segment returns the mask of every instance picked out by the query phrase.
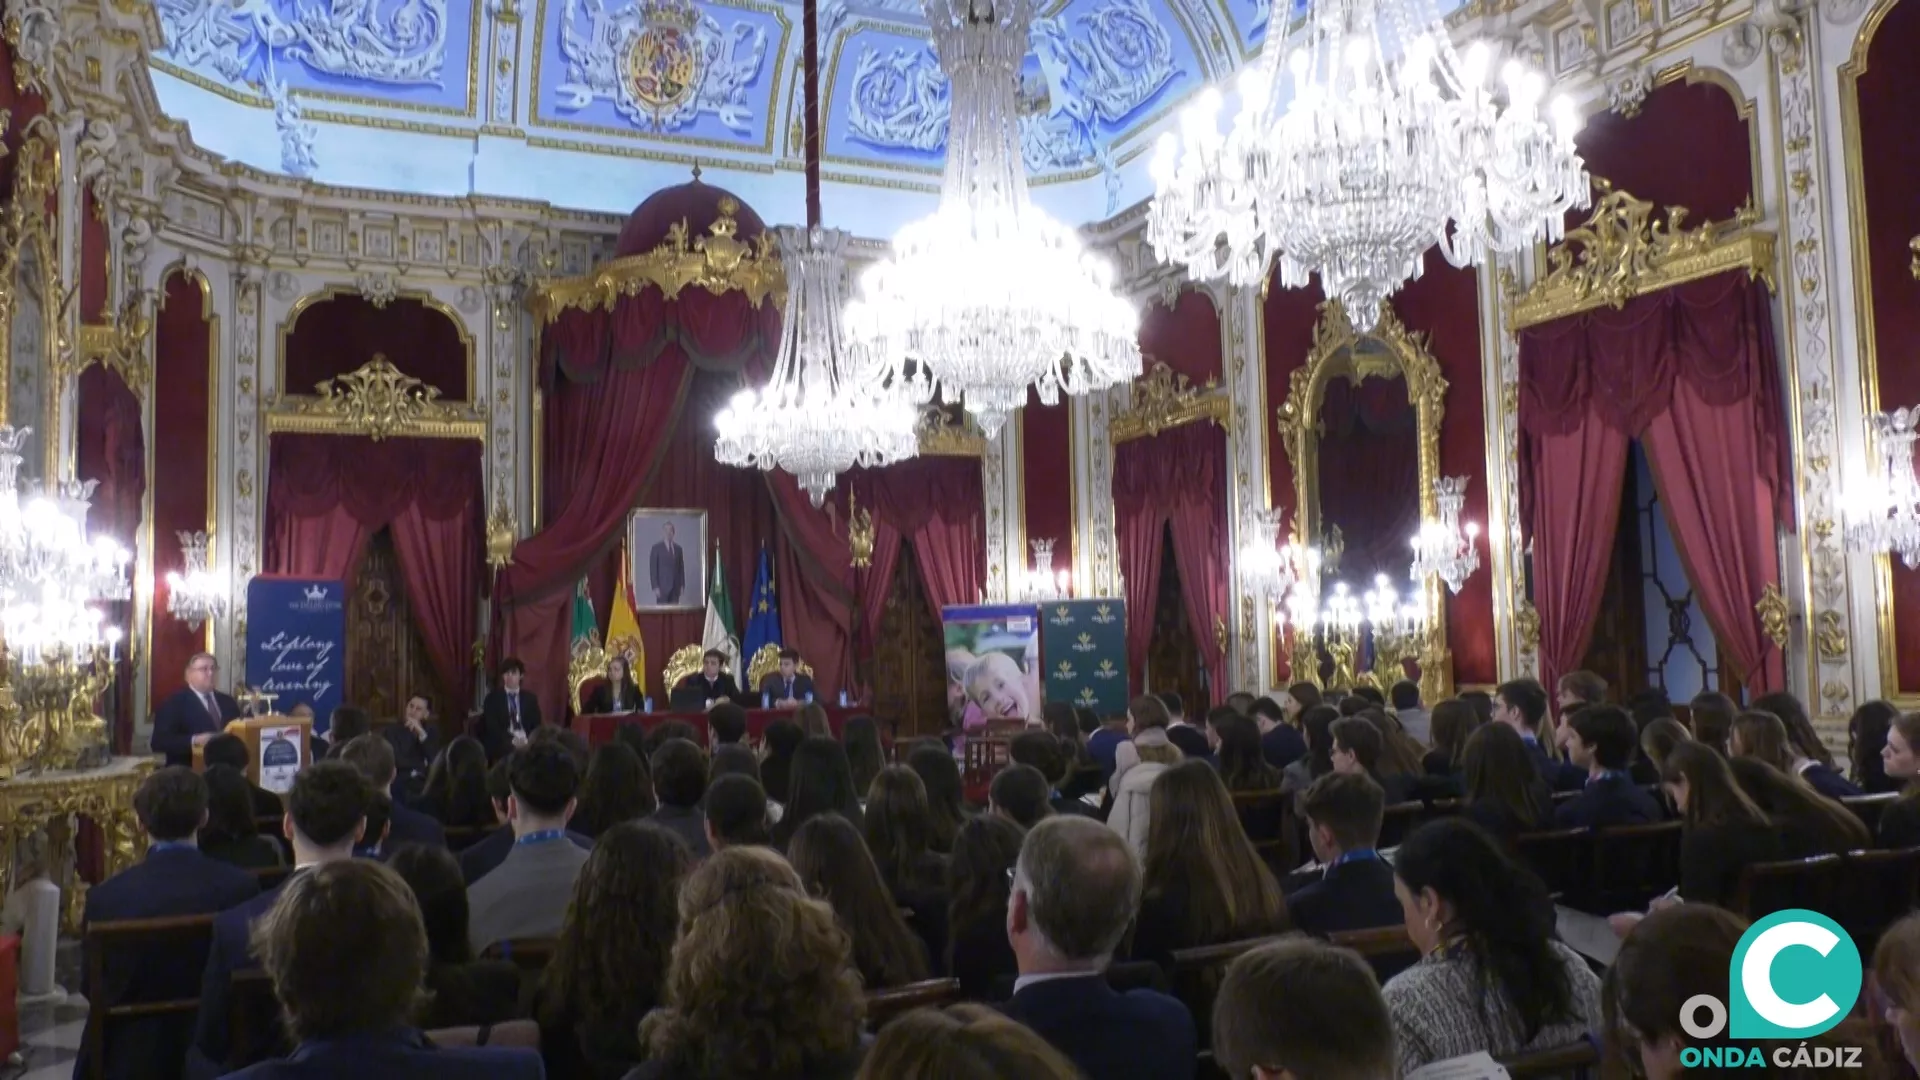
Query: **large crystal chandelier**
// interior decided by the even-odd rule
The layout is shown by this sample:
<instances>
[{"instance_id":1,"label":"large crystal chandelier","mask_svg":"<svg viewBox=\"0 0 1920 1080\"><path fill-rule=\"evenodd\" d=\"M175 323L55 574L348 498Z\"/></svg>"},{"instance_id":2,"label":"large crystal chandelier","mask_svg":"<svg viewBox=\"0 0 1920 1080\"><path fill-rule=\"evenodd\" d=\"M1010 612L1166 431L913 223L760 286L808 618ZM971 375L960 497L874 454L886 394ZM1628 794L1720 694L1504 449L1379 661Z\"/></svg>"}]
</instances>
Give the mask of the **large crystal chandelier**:
<instances>
[{"instance_id":1,"label":"large crystal chandelier","mask_svg":"<svg viewBox=\"0 0 1920 1080\"><path fill-rule=\"evenodd\" d=\"M106 626L96 604L126 600L130 595L127 552L108 537L88 537L87 518L96 481L66 480L46 489L22 493L18 481L23 447L31 429L0 426L0 631L12 656L29 667L55 655L89 661L96 655L109 656L120 638L117 628Z\"/></svg>"},{"instance_id":2,"label":"large crystal chandelier","mask_svg":"<svg viewBox=\"0 0 1920 1080\"><path fill-rule=\"evenodd\" d=\"M1897 555L1909 569L1920 568L1920 477L1916 477L1914 454L1920 419L1920 406L1873 414L1871 422L1881 472L1866 488L1856 487L1845 496L1847 543L1856 550Z\"/></svg>"},{"instance_id":3,"label":"large crystal chandelier","mask_svg":"<svg viewBox=\"0 0 1920 1080\"><path fill-rule=\"evenodd\" d=\"M1423 254L1434 243L1456 267L1562 235L1564 212L1587 203L1589 179L1572 142L1581 118L1566 98L1555 100L1550 124L1538 114L1546 83L1540 75L1511 58L1503 67L1504 106L1486 86L1492 54L1482 42L1457 55L1432 0L1310 0L1304 35L1292 49L1277 33L1237 81L1238 110L1226 135L1218 130L1222 96L1210 87L1183 116L1180 137L1162 135L1153 168L1157 192L1147 219L1148 238L1162 260L1183 265L1195 279L1223 278L1246 287L1264 280L1270 258L1278 260L1282 286L1303 287L1316 272L1327 295L1338 298L1358 328L1371 329L1380 302L1421 271Z\"/></svg>"},{"instance_id":4,"label":"large crystal chandelier","mask_svg":"<svg viewBox=\"0 0 1920 1080\"><path fill-rule=\"evenodd\" d=\"M1439 520L1424 523L1411 541L1414 556L1409 575L1416 582L1424 581L1428 576L1437 575L1453 594L1458 594L1467 580L1481 565L1476 543L1479 531L1477 523L1460 521L1469 477L1439 477L1435 482Z\"/></svg>"},{"instance_id":5,"label":"large crystal chandelier","mask_svg":"<svg viewBox=\"0 0 1920 1080\"><path fill-rule=\"evenodd\" d=\"M1084 251L1076 234L1034 206L1028 196L1015 99L1033 13L1031 0L925 0L936 55L951 82L951 107L941 205L932 215L904 227L893 240L893 257L870 268L861 278L861 297L847 310L848 333L875 359L895 369L921 402L937 391L948 402L961 401L990 439L1034 387L1044 405L1057 401L1060 389L1076 395L1129 381L1140 373L1136 314L1129 302L1113 293L1113 273L1107 262Z\"/></svg>"},{"instance_id":6,"label":"large crystal chandelier","mask_svg":"<svg viewBox=\"0 0 1920 1080\"><path fill-rule=\"evenodd\" d=\"M855 359L843 336L841 317L845 302L845 252L849 238L844 230L784 226L774 230L786 266L787 300L782 337L770 383L760 391L743 390L717 418L716 458L723 464L784 470L794 475L814 506L820 506L839 474L856 466L875 467L909 458L917 452L917 410L881 371L856 372Z\"/></svg>"}]
</instances>

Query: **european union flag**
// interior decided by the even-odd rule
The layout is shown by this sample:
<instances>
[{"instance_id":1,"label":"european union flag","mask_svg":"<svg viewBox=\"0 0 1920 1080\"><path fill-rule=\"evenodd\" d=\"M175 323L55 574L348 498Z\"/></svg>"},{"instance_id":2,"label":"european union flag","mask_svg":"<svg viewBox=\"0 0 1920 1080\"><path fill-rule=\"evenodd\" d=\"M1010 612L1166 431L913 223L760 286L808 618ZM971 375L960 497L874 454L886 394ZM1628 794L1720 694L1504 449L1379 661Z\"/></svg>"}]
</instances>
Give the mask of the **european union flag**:
<instances>
[{"instance_id":1,"label":"european union flag","mask_svg":"<svg viewBox=\"0 0 1920 1080\"><path fill-rule=\"evenodd\" d=\"M744 636L742 661L749 664L763 646L770 644L778 646L783 644L776 587L772 574L770 556L764 545L760 550L755 581L751 596L748 620Z\"/></svg>"}]
</instances>

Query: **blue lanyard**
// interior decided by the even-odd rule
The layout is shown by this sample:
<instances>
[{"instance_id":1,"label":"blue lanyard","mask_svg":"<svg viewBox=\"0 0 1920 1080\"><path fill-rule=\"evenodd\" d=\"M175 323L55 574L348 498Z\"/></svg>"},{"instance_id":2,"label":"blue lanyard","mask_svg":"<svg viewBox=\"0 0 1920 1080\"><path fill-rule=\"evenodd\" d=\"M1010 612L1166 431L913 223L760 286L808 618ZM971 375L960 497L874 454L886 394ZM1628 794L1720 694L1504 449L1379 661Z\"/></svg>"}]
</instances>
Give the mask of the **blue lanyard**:
<instances>
[{"instance_id":1,"label":"blue lanyard","mask_svg":"<svg viewBox=\"0 0 1920 1080\"><path fill-rule=\"evenodd\" d=\"M1590 776L1584 786L1590 786L1613 779L1628 778L1628 773L1618 770L1604 770L1596 776Z\"/></svg>"},{"instance_id":2,"label":"blue lanyard","mask_svg":"<svg viewBox=\"0 0 1920 1080\"><path fill-rule=\"evenodd\" d=\"M1373 849L1362 849L1344 853L1328 865L1328 870L1336 868L1348 862L1379 861L1380 857L1377 851Z\"/></svg>"},{"instance_id":3,"label":"blue lanyard","mask_svg":"<svg viewBox=\"0 0 1920 1080\"><path fill-rule=\"evenodd\" d=\"M539 844L561 839L565 837L565 830L560 828L531 832L516 839L516 846Z\"/></svg>"},{"instance_id":4,"label":"blue lanyard","mask_svg":"<svg viewBox=\"0 0 1920 1080\"><path fill-rule=\"evenodd\" d=\"M151 841L147 849L151 853L171 850L190 849L196 849L197 845L193 842L180 840L167 840L163 841Z\"/></svg>"}]
</instances>

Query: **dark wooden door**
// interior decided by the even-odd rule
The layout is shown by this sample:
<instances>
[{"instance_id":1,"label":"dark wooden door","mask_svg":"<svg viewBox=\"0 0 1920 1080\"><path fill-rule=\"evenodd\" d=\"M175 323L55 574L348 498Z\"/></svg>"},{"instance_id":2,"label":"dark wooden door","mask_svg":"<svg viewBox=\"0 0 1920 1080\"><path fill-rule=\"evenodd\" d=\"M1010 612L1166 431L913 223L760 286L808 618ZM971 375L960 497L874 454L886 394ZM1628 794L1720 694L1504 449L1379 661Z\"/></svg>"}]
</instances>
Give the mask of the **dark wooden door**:
<instances>
[{"instance_id":1,"label":"dark wooden door","mask_svg":"<svg viewBox=\"0 0 1920 1080\"><path fill-rule=\"evenodd\" d=\"M410 695L424 692L434 703L436 715L446 716L446 699L433 672L427 651L415 628L390 532L383 528L370 539L350 589L347 624L346 702L366 710L377 724L399 718Z\"/></svg>"},{"instance_id":2,"label":"dark wooden door","mask_svg":"<svg viewBox=\"0 0 1920 1080\"><path fill-rule=\"evenodd\" d=\"M1203 685L1201 655L1187 612L1170 530L1164 538L1157 603L1153 614L1153 630L1148 649L1147 686L1155 693L1177 691L1182 698L1190 718L1202 717L1209 704Z\"/></svg>"},{"instance_id":3,"label":"dark wooden door","mask_svg":"<svg viewBox=\"0 0 1920 1080\"><path fill-rule=\"evenodd\" d=\"M897 722L899 737L936 736L948 729L943 635L939 620L928 599L911 548L901 551L880 620L874 649L872 682L877 719Z\"/></svg>"},{"instance_id":4,"label":"dark wooden door","mask_svg":"<svg viewBox=\"0 0 1920 1080\"><path fill-rule=\"evenodd\" d=\"M1623 482L1620 508L1605 588L1591 641L1581 666L1607 680L1612 701L1625 702L1648 686L1646 623L1638 494L1633 470L1629 469Z\"/></svg>"}]
</instances>

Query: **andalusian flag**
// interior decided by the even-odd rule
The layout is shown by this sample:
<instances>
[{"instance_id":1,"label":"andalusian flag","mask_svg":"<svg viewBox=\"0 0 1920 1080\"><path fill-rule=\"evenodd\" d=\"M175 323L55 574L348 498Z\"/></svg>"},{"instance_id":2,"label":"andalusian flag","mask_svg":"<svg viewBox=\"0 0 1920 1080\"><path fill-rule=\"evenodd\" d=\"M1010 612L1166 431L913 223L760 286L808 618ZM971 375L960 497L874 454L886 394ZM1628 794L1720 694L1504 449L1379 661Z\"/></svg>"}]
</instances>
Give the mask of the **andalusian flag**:
<instances>
[{"instance_id":1,"label":"andalusian flag","mask_svg":"<svg viewBox=\"0 0 1920 1080\"><path fill-rule=\"evenodd\" d=\"M745 677L740 668L739 641L717 541L713 558L713 569L709 582L703 638L703 649L718 650L728 657L727 665L739 679Z\"/></svg>"},{"instance_id":2,"label":"andalusian flag","mask_svg":"<svg viewBox=\"0 0 1920 1080\"><path fill-rule=\"evenodd\" d=\"M583 578L577 585L572 607L571 650L577 652L598 642L598 624L589 599L587 581Z\"/></svg>"},{"instance_id":3,"label":"andalusian flag","mask_svg":"<svg viewBox=\"0 0 1920 1080\"><path fill-rule=\"evenodd\" d=\"M637 686L645 686L646 651L633 602L628 560L623 558L617 588L612 602L606 636L606 649L610 654L624 656Z\"/></svg>"}]
</instances>

